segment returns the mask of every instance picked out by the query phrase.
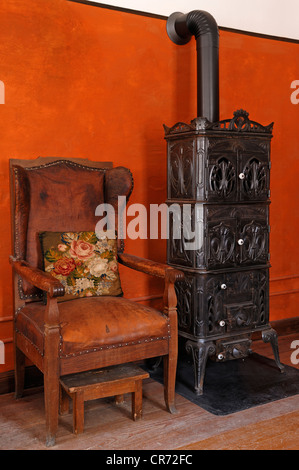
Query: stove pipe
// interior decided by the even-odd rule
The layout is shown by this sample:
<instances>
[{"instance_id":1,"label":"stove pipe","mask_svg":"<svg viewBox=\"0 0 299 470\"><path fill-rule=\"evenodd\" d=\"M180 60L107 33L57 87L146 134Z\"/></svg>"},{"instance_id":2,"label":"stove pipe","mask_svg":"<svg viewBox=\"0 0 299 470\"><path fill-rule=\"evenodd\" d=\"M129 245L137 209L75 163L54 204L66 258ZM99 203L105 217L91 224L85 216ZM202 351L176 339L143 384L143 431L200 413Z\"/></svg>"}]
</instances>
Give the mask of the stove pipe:
<instances>
[{"instance_id":1,"label":"stove pipe","mask_svg":"<svg viewBox=\"0 0 299 470\"><path fill-rule=\"evenodd\" d=\"M169 37L175 44L182 45L188 43L194 34L197 46L197 117L205 117L211 122L219 121L219 35L218 26L212 15L207 12L198 10L194 10L186 14L176 12L170 15L167 21L167 32Z\"/></svg>"}]
</instances>

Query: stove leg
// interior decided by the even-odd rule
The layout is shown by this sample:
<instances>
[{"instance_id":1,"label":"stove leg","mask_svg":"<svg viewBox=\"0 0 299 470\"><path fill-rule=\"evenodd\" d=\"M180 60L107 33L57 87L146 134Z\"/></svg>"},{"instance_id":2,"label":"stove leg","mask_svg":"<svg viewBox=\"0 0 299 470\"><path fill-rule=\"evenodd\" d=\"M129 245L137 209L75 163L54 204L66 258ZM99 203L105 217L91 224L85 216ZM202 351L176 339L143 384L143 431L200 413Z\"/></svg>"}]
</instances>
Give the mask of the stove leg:
<instances>
[{"instance_id":1,"label":"stove leg","mask_svg":"<svg viewBox=\"0 0 299 470\"><path fill-rule=\"evenodd\" d=\"M262 338L265 343L266 343L270 342L274 355L275 361L281 372L284 372L285 369L283 364L280 361L279 355L278 340L276 331L271 328L262 332Z\"/></svg>"},{"instance_id":2,"label":"stove leg","mask_svg":"<svg viewBox=\"0 0 299 470\"><path fill-rule=\"evenodd\" d=\"M186 350L188 353L192 353L194 368L194 373L195 389L196 395L203 395L203 385L204 379L207 360L209 355L215 353L215 347L214 343L210 342L203 342L197 341L199 342L188 340L186 343Z\"/></svg>"}]
</instances>

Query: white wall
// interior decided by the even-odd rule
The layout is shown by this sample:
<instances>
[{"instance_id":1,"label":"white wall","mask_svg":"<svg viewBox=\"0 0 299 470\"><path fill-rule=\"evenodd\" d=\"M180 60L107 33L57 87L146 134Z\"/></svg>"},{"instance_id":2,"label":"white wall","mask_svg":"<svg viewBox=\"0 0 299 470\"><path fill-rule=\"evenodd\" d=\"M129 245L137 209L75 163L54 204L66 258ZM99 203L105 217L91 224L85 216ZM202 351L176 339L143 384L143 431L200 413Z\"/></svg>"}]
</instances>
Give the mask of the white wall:
<instances>
[{"instance_id":1,"label":"white wall","mask_svg":"<svg viewBox=\"0 0 299 470\"><path fill-rule=\"evenodd\" d=\"M163 0L123 0L107 1L93 0L93 2L99 3L161 15L168 16L173 12L178 11L185 13L194 10L206 10L214 16L219 26L237 29L252 32L294 39L299 40L299 0Z\"/></svg>"}]
</instances>

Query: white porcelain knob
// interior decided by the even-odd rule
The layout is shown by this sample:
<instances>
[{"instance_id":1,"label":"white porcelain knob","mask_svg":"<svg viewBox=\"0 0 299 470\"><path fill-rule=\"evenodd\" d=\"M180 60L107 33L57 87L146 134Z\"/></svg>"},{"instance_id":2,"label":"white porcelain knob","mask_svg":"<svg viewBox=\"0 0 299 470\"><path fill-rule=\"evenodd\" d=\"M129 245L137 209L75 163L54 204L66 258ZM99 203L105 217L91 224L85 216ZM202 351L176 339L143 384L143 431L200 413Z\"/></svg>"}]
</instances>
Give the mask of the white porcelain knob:
<instances>
[{"instance_id":1,"label":"white porcelain knob","mask_svg":"<svg viewBox=\"0 0 299 470\"><path fill-rule=\"evenodd\" d=\"M221 289L223 290L227 289L227 285L224 283L222 284L221 285Z\"/></svg>"},{"instance_id":2,"label":"white porcelain knob","mask_svg":"<svg viewBox=\"0 0 299 470\"><path fill-rule=\"evenodd\" d=\"M222 319L219 323L220 326L223 327L225 326L225 321L223 320Z\"/></svg>"},{"instance_id":3,"label":"white porcelain knob","mask_svg":"<svg viewBox=\"0 0 299 470\"><path fill-rule=\"evenodd\" d=\"M239 179L243 180L245 178L245 174L244 173L240 173L239 175Z\"/></svg>"},{"instance_id":4,"label":"white porcelain knob","mask_svg":"<svg viewBox=\"0 0 299 470\"><path fill-rule=\"evenodd\" d=\"M241 247L244 243L244 240L243 239L239 239L238 242L238 243Z\"/></svg>"},{"instance_id":5,"label":"white porcelain knob","mask_svg":"<svg viewBox=\"0 0 299 470\"><path fill-rule=\"evenodd\" d=\"M221 354L218 354L218 358L219 360L223 360L224 358L223 354L219 353Z\"/></svg>"}]
</instances>

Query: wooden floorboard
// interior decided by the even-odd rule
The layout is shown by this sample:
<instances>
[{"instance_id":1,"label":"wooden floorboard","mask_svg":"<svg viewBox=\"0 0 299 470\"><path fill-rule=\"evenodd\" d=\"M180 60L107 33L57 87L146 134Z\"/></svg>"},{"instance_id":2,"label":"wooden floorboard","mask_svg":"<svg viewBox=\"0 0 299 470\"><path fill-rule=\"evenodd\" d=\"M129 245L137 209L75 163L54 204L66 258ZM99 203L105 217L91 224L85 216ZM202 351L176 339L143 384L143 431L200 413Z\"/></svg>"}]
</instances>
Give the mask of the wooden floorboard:
<instances>
[{"instance_id":1,"label":"wooden floorboard","mask_svg":"<svg viewBox=\"0 0 299 470\"><path fill-rule=\"evenodd\" d=\"M239 428L230 432L220 433L213 437L199 442L184 446L184 450L214 450L216 446L218 450L298 450L299 444L299 411L295 411L281 416Z\"/></svg>"},{"instance_id":2,"label":"wooden floorboard","mask_svg":"<svg viewBox=\"0 0 299 470\"><path fill-rule=\"evenodd\" d=\"M131 400L128 394L124 404L116 406L112 398L103 399L87 402L85 408L85 426L83 434L76 436L72 433L72 415L60 416L56 447L49 449L66 450L85 450L89 449L100 450L168 450L183 449L187 450L250 449L299 449L299 395L277 401L225 416L216 416L193 404L181 396L176 396L178 413L174 416L165 411L162 385L150 379L145 379L143 387L143 419L135 422L131 420ZM15 400L12 393L0 396L0 449L22 450L44 450L45 426L43 395L43 389L28 390L22 399ZM290 356L293 351L290 347L292 341L299 338L298 333L279 339L281 361L291 366ZM272 358L271 346L257 340L253 346L253 351Z\"/></svg>"}]
</instances>

